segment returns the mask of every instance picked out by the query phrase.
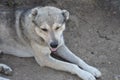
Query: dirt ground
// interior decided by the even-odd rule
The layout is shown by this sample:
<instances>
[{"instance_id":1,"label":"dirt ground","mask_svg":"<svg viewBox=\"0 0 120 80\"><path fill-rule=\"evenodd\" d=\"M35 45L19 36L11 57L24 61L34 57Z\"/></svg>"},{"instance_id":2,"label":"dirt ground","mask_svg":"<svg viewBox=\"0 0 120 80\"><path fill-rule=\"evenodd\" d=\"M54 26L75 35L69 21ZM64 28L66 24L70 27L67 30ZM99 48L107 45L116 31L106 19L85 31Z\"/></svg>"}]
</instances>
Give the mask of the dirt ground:
<instances>
[{"instance_id":1,"label":"dirt ground","mask_svg":"<svg viewBox=\"0 0 120 80\"><path fill-rule=\"evenodd\" d=\"M36 0L36 4L33 0L34 4L42 6L49 5L58 7L69 11L71 16L66 26L66 29L64 33L65 37L65 42L68 47L78 56L82 58L84 60L89 64L96 67L102 72L102 78L97 80L120 80L120 21L119 17L120 17L116 11L108 11L103 9L98 6L96 6L96 3L92 0L76 0L78 1L70 0L45 0L47 1L41 0L41 4L40 2L39 4L40 0ZM4 55L0 56L0 62L9 65L14 71L12 76L5 76L1 74L3 76L11 79L12 80L82 80L76 76L69 73L64 72L45 67L43 68L38 65L34 59L35 58L19 58L14 56L8 55ZM17 3L17 7L21 7L21 4L23 5L22 7L28 6L32 6L31 5L33 3L26 0L26 3L22 2L22 0L21 1L22 3L18 4ZM6 4L4 4L1 2L0 6L2 7L0 8L4 8ZM10 2L9 6L12 5ZM1 0L4 1L8 1L6 0ZM17 0L15 1L19 1L21 0ZM36 5L32 5L33 6L35 6Z\"/></svg>"}]
</instances>

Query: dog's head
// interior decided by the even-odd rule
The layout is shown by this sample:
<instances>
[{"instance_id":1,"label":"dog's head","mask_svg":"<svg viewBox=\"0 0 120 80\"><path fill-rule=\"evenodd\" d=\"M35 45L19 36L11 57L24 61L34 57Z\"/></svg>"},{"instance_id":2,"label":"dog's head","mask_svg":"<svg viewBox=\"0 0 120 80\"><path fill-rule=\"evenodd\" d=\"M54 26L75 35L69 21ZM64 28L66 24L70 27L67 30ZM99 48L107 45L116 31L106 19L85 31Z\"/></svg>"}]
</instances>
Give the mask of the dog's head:
<instances>
[{"instance_id":1,"label":"dog's head","mask_svg":"<svg viewBox=\"0 0 120 80\"><path fill-rule=\"evenodd\" d=\"M33 21L32 21L35 26L35 30L36 34L44 40L48 45L51 50L52 51L56 51L58 47L62 45L64 43L63 38L63 32L65 29L65 23L69 18L69 12L67 10L63 10L53 7L47 6L49 7L41 7L43 8L39 7L35 8L31 10L32 15L31 16L33 17Z\"/></svg>"}]
</instances>

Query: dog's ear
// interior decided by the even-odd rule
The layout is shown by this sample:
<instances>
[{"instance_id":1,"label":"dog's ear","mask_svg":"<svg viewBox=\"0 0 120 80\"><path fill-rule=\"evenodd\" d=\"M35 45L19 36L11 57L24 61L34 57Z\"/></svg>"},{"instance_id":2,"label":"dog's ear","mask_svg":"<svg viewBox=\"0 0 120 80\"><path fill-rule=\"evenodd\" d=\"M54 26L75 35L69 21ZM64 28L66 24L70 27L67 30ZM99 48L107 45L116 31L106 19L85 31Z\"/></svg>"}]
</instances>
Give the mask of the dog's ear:
<instances>
[{"instance_id":1,"label":"dog's ear","mask_svg":"<svg viewBox=\"0 0 120 80\"><path fill-rule=\"evenodd\" d=\"M35 18L38 14L38 7L31 9L29 17L31 18Z\"/></svg>"},{"instance_id":2,"label":"dog's ear","mask_svg":"<svg viewBox=\"0 0 120 80\"><path fill-rule=\"evenodd\" d=\"M69 12L66 10L62 10L62 14L64 17L64 21L67 21L69 18Z\"/></svg>"},{"instance_id":3,"label":"dog's ear","mask_svg":"<svg viewBox=\"0 0 120 80\"><path fill-rule=\"evenodd\" d=\"M35 8L31 10L31 14L34 18L38 13L38 8Z\"/></svg>"},{"instance_id":4,"label":"dog's ear","mask_svg":"<svg viewBox=\"0 0 120 80\"><path fill-rule=\"evenodd\" d=\"M39 7L38 7L31 9L30 14L29 16L33 23L37 26L38 26L35 21L36 16L38 15L38 11Z\"/></svg>"}]
</instances>

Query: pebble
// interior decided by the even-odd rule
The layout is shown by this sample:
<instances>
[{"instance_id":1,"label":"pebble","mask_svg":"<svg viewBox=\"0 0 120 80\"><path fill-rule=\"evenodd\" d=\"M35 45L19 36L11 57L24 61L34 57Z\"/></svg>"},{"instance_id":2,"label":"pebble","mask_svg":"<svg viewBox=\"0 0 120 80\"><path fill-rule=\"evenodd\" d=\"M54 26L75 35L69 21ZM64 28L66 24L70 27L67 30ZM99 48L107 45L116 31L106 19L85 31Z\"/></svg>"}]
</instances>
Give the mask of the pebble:
<instances>
[{"instance_id":1,"label":"pebble","mask_svg":"<svg viewBox=\"0 0 120 80\"><path fill-rule=\"evenodd\" d=\"M120 75L116 75L115 78L115 80L120 80Z\"/></svg>"}]
</instances>

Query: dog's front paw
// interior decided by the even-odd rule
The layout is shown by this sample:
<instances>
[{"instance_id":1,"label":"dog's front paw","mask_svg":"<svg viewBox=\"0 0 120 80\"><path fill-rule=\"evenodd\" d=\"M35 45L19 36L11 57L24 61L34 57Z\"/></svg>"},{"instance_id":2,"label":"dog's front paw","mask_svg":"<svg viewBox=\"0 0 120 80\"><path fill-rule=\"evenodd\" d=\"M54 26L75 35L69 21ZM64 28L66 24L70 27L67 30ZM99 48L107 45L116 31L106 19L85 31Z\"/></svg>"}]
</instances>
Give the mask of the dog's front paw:
<instances>
[{"instance_id":1,"label":"dog's front paw","mask_svg":"<svg viewBox=\"0 0 120 80\"><path fill-rule=\"evenodd\" d=\"M11 80L6 78L1 77L0 76L0 80Z\"/></svg>"},{"instance_id":2,"label":"dog's front paw","mask_svg":"<svg viewBox=\"0 0 120 80\"><path fill-rule=\"evenodd\" d=\"M4 64L0 64L0 72L6 75L12 75L12 69L8 66Z\"/></svg>"},{"instance_id":3,"label":"dog's front paw","mask_svg":"<svg viewBox=\"0 0 120 80\"><path fill-rule=\"evenodd\" d=\"M88 72L83 70L80 75L80 77L84 80L96 80L96 79L92 74Z\"/></svg>"},{"instance_id":4,"label":"dog's front paw","mask_svg":"<svg viewBox=\"0 0 120 80\"><path fill-rule=\"evenodd\" d=\"M97 78L101 77L101 72L97 69L91 66L86 66L88 67L84 69L89 72Z\"/></svg>"}]
</instances>

